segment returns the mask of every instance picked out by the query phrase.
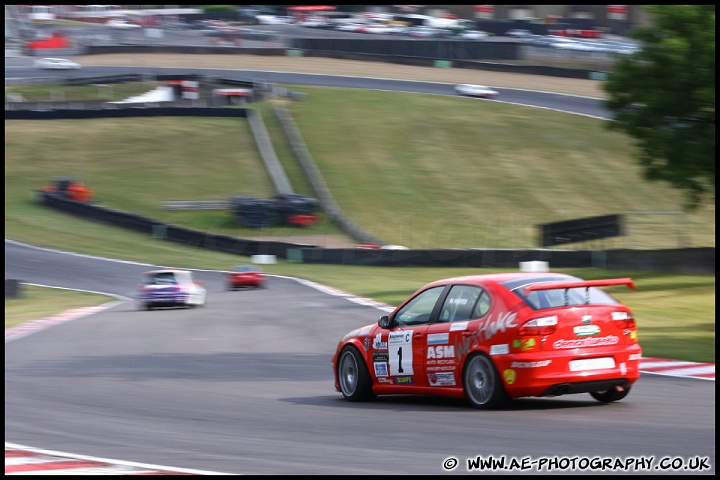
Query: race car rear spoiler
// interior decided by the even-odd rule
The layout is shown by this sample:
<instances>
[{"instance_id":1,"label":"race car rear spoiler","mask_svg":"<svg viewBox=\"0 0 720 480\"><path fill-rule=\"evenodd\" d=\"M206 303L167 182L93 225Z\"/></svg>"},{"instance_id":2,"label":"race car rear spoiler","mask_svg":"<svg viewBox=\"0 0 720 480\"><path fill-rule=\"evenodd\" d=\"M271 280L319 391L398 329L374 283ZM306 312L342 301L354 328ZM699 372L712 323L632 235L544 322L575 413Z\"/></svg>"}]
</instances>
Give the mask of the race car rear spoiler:
<instances>
[{"instance_id":1,"label":"race car rear spoiler","mask_svg":"<svg viewBox=\"0 0 720 480\"><path fill-rule=\"evenodd\" d=\"M610 279L594 280L571 282L552 282L533 284L523 287L523 291L526 297L533 291L578 288L583 288L620 285L626 285L632 289L638 289L631 278L618 278L616 279Z\"/></svg>"}]
</instances>

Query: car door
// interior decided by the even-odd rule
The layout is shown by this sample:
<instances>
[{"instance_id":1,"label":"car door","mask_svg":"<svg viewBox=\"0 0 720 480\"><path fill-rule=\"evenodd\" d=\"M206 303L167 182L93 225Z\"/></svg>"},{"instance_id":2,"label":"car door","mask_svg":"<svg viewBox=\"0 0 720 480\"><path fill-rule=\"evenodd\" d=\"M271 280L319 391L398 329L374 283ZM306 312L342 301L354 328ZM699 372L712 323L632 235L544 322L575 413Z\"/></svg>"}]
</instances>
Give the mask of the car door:
<instances>
[{"instance_id":1,"label":"car door","mask_svg":"<svg viewBox=\"0 0 720 480\"><path fill-rule=\"evenodd\" d=\"M433 387L454 387L462 385L462 362L464 353L468 350L468 344L473 341L474 329L471 325L471 321L485 316L490 308L490 294L480 286L457 284L451 286L442 300L437 316L437 321L428 326L425 358L427 385Z\"/></svg>"},{"instance_id":2,"label":"car door","mask_svg":"<svg viewBox=\"0 0 720 480\"><path fill-rule=\"evenodd\" d=\"M379 342L387 344L388 381L399 387L420 387L427 386L425 371L426 333L439 299L444 291L444 286L436 286L420 292L402 306L392 318L393 322L389 329L382 329L378 330Z\"/></svg>"}]
</instances>

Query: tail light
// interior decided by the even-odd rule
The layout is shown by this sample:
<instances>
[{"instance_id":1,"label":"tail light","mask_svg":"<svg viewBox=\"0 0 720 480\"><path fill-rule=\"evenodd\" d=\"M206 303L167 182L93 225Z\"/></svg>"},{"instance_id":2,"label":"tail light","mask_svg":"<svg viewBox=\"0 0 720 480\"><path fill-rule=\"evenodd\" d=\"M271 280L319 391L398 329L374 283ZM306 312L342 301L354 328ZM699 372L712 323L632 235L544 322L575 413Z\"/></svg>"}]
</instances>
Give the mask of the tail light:
<instances>
[{"instance_id":1,"label":"tail light","mask_svg":"<svg viewBox=\"0 0 720 480\"><path fill-rule=\"evenodd\" d=\"M635 323L634 317L631 313L627 312L612 312L612 319L617 327L622 329L629 328L635 328L636 324Z\"/></svg>"},{"instance_id":2,"label":"tail light","mask_svg":"<svg viewBox=\"0 0 720 480\"><path fill-rule=\"evenodd\" d=\"M555 332L558 322L557 316L536 318L528 321L521 325L518 331L519 335L524 336L541 336L550 335Z\"/></svg>"}]
</instances>

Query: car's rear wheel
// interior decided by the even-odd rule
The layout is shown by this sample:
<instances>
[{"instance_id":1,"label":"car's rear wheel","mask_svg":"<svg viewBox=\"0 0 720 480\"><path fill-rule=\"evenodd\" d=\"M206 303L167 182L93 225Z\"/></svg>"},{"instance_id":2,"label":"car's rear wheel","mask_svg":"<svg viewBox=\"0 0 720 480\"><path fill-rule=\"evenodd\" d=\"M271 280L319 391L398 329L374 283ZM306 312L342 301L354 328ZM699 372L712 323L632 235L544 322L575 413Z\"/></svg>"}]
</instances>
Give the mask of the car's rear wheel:
<instances>
[{"instance_id":1,"label":"car's rear wheel","mask_svg":"<svg viewBox=\"0 0 720 480\"><path fill-rule=\"evenodd\" d=\"M469 357L464 367L463 380L463 385L466 396L472 406L481 409L490 409L498 407L507 402L509 398L503 387L500 377L492 361L486 356L479 353L475 353Z\"/></svg>"},{"instance_id":2,"label":"car's rear wheel","mask_svg":"<svg viewBox=\"0 0 720 480\"><path fill-rule=\"evenodd\" d=\"M338 376L341 392L346 399L350 401L365 401L370 399L374 396L371 386L372 384L369 373L360 353L353 346L346 346L341 352L338 364Z\"/></svg>"},{"instance_id":3,"label":"car's rear wheel","mask_svg":"<svg viewBox=\"0 0 720 480\"><path fill-rule=\"evenodd\" d=\"M624 398L628 395L630 391L630 387L627 387L621 390L619 390L614 387L606 391L600 392L590 392L590 395L595 399L603 403L611 403L620 400Z\"/></svg>"}]
</instances>

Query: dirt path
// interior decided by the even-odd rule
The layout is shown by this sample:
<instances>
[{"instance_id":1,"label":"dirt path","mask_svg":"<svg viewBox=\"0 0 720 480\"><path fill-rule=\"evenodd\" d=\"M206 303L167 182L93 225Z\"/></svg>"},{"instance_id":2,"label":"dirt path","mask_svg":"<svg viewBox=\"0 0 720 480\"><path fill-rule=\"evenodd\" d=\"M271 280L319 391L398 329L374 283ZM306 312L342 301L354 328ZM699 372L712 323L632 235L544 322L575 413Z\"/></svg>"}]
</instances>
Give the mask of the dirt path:
<instances>
[{"instance_id":1,"label":"dirt path","mask_svg":"<svg viewBox=\"0 0 720 480\"><path fill-rule=\"evenodd\" d=\"M378 62L330 59L318 57L294 57L247 55L154 54L107 54L81 56L74 59L84 66L122 66L200 68L272 71L397 79L447 83L470 83L509 88L528 89L600 98L605 97L600 81L562 78L547 76L492 72L477 70L409 66ZM310 245L326 248L353 248L357 244L350 239L328 235L300 235L279 237L251 237L259 241L278 241L302 245Z\"/></svg>"},{"instance_id":2,"label":"dirt path","mask_svg":"<svg viewBox=\"0 0 720 480\"><path fill-rule=\"evenodd\" d=\"M74 57L83 66L121 66L199 68L228 69L272 71L399 79L447 83L469 83L508 88L529 89L599 98L606 96L601 88L602 82L597 80L571 79L548 76L505 73L453 68L441 68L400 65L381 62L330 59L318 57L299 57L244 55L159 54L105 54Z\"/></svg>"}]
</instances>

